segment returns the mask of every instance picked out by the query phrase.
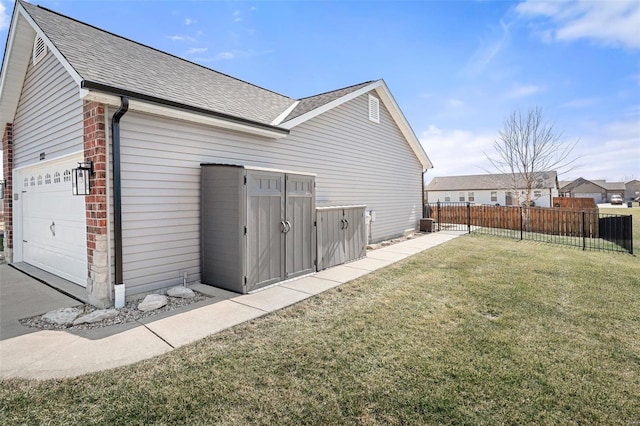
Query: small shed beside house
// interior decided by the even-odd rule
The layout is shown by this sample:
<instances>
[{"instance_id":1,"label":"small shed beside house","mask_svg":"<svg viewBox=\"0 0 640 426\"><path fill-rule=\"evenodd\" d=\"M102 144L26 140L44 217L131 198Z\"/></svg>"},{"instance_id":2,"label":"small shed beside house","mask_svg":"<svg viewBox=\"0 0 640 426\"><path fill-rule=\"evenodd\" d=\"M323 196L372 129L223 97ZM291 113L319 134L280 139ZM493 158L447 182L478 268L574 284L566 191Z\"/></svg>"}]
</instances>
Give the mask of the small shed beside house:
<instances>
[{"instance_id":1,"label":"small shed beside house","mask_svg":"<svg viewBox=\"0 0 640 426\"><path fill-rule=\"evenodd\" d=\"M183 282L194 283L202 279L201 229L201 164L223 164L252 169L277 170L315 176L314 201L315 207L363 206L376 217L367 233L373 242L398 236L416 229L422 214L421 179L431 162L383 79L369 81L301 99L294 99L217 72L40 7L19 0L15 3L0 80L0 118L3 128L4 173L7 183L4 205L7 220L5 250L8 262L30 264L78 285L88 301L100 307L113 304L115 286L122 286L127 297L162 290ZM80 164L91 168L89 195L72 195L73 174Z\"/></svg>"}]
</instances>

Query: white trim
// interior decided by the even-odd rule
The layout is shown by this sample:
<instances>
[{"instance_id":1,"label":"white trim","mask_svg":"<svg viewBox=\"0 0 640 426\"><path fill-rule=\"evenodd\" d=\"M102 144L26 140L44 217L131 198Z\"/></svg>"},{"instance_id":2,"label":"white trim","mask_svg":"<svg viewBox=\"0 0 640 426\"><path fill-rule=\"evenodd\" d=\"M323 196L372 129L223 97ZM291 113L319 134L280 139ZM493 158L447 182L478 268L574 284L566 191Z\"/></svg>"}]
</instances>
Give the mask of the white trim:
<instances>
[{"instance_id":1,"label":"white trim","mask_svg":"<svg viewBox=\"0 0 640 426\"><path fill-rule=\"evenodd\" d=\"M381 79L370 84L330 102L322 106L281 124L280 126L286 129L290 129L313 118L349 101L378 87L384 83Z\"/></svg>"},{"instance_id":2,"label":"white trim","mask_svg":"<svg viewBox=\"0 0 640 426\"><path fill-rule=\"evenodd\" d=\"M39 27L24 8L18 2L18 10L32 27L36 31L37 35L41 37L45 42L50 51L54 54L60 63L62 64L69 74L79 86L83 79L60 52L46 35Z\"/></svg>"},{"instance_id":3,"label":"white trim","mask_svg":"<svg viewBox=\"0 0 640 426\"><path fill-rule=\"evenodd\" d=\"M26 44L16 47L15 42L16 37L19 33L22 41L26 36L30 26L33 33L43 39L48 50L52 52L79 87L82 79L63 56L41 30L20 3L16 2L11 21L0 78L0 118L3 127L5 123L13 121L21 93L9 96L6 92L18 87L22 87L26 71L32 58L33 43ZM20 66L24 69L15 68Z\"/></svg>"},{"instance_id":4,"label":"white trim","mask_svg":"<svg viewBox=\"0 0 640 426\"><path fill-rule=\"evenodd\" d=\"M271 125L278 125L296 108L300 102L300 100L296 101L275 119L271 122Z\"/></svg>"},{"instance_id":5,"label":"white trim","mask_svg":"<svg viewBox=\"0 0 640 426\"><path fill-rule=\"evenodd\" d=\"M421 163L424 171L433 168L433 165L410 125L400 108L393 97L386 84L383 83L376 88L376 91L402 133L406 139Z\"/></svg>"},{"instance_id":6,"label":"white trim","mask_svg":"<svg viewBox=\"0 0 640 426\"><path fill-rule=\"evenodd\" d=\"M68 159L66 158L82 155L84 159L84 149L82 150L60 156L51 158L47 158L46 160L39 161L23 165L19 167L14 167L12 171L20 170L33 167L42 164L48 163L54 161L60 161Z\"/></svg>"},{"instance_id":7,"label":"white trim","mask_svg":"<svg viewBox=\"0 0 640 426\"><path fill-rule=\"evenodd\" d=\"M133 99L129 99L129 110L167 117L192 122L208 125L215 127L261 136L274 139L280 139L286 137L286 133L276 131L241 123L196 113L180 109ZM121 102L120 97L89 90L85 90L81 92L81 99L99 102L111 106L120 106Z\"/></svg>"}]
</instances>

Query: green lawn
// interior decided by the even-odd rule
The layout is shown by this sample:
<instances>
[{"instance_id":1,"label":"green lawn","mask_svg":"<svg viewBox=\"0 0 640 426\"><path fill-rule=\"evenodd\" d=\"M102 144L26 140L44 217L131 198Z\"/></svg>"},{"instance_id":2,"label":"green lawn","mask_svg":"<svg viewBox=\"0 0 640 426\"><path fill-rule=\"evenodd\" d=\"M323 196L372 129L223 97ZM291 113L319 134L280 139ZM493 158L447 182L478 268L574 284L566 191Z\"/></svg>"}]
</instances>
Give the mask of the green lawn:
<instances>
[{"instance_id":1,"label":"green lawn","mask_svg":"<svg viewBox=\"0 0 640 426\"><path fill-rule=\"evenodd\" d=\"M234 328L168 354L127 367L73 379L42 382L17 380L0 380L0 424L270 424L287 425L310 424L490 424L638 424L640 417L640 261L631 255L583 251L570 247L478 235L467 235L291 307Z\"/></svg>"}]
</instances>

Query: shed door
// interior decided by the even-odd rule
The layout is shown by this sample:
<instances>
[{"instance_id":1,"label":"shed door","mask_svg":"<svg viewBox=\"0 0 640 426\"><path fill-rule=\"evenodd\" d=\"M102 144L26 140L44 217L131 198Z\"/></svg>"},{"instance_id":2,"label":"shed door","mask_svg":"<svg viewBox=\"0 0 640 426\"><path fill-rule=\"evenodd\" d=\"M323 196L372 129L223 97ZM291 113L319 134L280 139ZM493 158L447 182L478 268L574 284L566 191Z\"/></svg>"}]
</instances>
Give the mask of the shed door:
<instances>
[{"instance_id":1,"label":"shed door","mask_svg":"<svg viewBox=\"0 0 640 426\"><path fill-rule=\"evenodd\" d=\"M315 208L314 177L301 175L287 174L286 179L286 257L286 278L291 278L313 272L315 268L315 247L316 249L314 222Z\"/></svg>"},{"instance_id":2,"label":"shed door","mask_svg":"<svg viewBox=\"0 0 640 426\"><path fill-rule=\"evenodd\" d=\"M284 275L284 201L284 173L248 170L247 175L247 282L246 292L280 281Z\"/></svg>"},{"instance_id":3,"label":"shed door","mask_svg":"<svg viewBox=\"0 0 640 426\"><path fill-rule=\"evenodd\" d=\"M355 208L344 208L345 230L345 261L355 260L366 256L366 224L364 215L365 207L357 207Z\"/></svg>"},{"instance_id":4,"label":"shed door","mask_svg":"<svg viewBox=\"0 0 640 426\"><path fill-rule=\"evenodd\" d=\"M22 170L17 185L21 185L22 221L22 233L23 261L82 286L87 287L87 263L85 197L72 195L71 178L71 169L76 167L81 157L72 160L52 161Z\"/></svg>"}]
</instances>

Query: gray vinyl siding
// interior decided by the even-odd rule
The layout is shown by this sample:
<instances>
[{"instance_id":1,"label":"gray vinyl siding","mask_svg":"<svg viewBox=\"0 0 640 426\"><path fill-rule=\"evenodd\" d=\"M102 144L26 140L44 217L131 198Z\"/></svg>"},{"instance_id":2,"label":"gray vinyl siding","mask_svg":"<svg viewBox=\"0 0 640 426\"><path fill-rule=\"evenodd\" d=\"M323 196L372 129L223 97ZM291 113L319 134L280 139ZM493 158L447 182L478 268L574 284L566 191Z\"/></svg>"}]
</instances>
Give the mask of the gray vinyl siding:
<instances>
[{"instance_id":1,"label":"gray vinyl siding","mask_svg":"<svg viewBox=\"0 0 640 426\"><path fill-rule=\"evenodd\" d=\"M200 200L200 163L221 163L254 166L317 174L317 206L329 206L363 204L377 212L377 218L372 227L372 242L400 235L405 231L416 229L421 212L421 165L384 106L380 104L381 122L377 124L368 120L368 98L365 94L292 129L288 137L278 141L130 111L122 118L122 168L124 277L128 295L178 284L181 271L187 271L190 283L200 279Z\"/></svg>"},{"instance_id":2,"label":"gray vinyl siding","mask_svg":"<svg viewBox=\"0 0 640 426\"><path fill-rule=\"evenodd\" d=\"M25 80L13 125L14 145L14 168L37 163L41 160L39 154L44 152L48 160L83 150L83 119L82 102L79 97L78 87L61 64L52 53L48 52L47 56L34 67L31 62L28 67Z\"/></svg>"}]
</instances>

